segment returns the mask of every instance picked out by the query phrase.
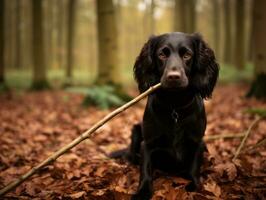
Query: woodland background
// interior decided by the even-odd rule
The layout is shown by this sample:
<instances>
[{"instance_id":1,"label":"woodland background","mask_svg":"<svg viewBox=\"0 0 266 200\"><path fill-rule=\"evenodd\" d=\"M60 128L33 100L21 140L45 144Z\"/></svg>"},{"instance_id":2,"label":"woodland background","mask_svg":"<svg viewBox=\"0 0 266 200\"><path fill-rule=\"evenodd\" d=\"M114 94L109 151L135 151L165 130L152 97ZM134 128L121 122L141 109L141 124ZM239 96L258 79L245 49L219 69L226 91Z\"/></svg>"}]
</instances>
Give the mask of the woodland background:
<instances>
[{"instance_id":1,"label":"woodland background","mask_svg":"<svg viewBox=\"0 0 266 200\"><path fill-rule=\"evenodd\" d=\"M244 0L123 0L107 1L79 0L13 0L7 1L1 0L1 19L0 28L1 32L0 55L0 82L15 88L45 87L45 82L55 87L59 87L65 84L79 84L87 85L100 82L105 83L114 82L124 85L129 85L133 83L132 74L132 69L135 59L144 43L150 35L174 31L193 32L200 32L216 53L217 59L221 66L221 72L220 81L225 81L251 80L256 75L265 73L265 64L258 64L254 66L254 62L265 62L265 17L263 11L265 7L264 1ZM262 54L257 51L262 51L263 61L254 54Z\"/></svg>"},{"instance_id":2,"label":"woodland background","mask_svg":"<svg viewBox=\"0 0 266 200\"><path fill-rule=\"evenodd\" d=\"M132 72L135 59L144 43L150 36L172 31L199 32L214 50L220 67L219 81L211 100L205 102L208 119L208 126L206 132L206 139L208 150L202 170L201 187L198 192L188 193L184 190L185 180L158 172L154 185L155 189L153 199L266 199L266 193L266 138L266 100L266 0L260 0L38 0L0 0L0 189L45 159L55 151L68 143L105 116L116 107L124 103L138 94ZM145 100L120 115L105 125L89 140L85 141L65 154L54 163L47 166L1 199L128 199L137 189L139 175L137 166L133 166L122 160L115 161L106 156L109 152L126 147L129 143L131 126L142 119ZM245 134L247 138L239 154L235 154Z\"/></svg>"}]
</instances>

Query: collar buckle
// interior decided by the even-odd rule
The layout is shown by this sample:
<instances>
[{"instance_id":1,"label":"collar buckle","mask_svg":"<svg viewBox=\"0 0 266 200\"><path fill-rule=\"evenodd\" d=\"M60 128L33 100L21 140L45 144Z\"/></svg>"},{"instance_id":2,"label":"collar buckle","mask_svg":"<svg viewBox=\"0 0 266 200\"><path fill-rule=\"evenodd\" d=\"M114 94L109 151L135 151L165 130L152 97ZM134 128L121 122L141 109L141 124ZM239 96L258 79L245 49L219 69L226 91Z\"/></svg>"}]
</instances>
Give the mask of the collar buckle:
<instances>
[{"instance_id":1,"label":"collar buckle","mask_svg":"<svg viewBox=\"0 0 266 200\"><path fill-rule=\"evenodd\" d=\"M176 123L177 123L179 119L179 115L176 111L175 108L172 112L172 117L175 122Z\"/></svg>"}]
</instances>

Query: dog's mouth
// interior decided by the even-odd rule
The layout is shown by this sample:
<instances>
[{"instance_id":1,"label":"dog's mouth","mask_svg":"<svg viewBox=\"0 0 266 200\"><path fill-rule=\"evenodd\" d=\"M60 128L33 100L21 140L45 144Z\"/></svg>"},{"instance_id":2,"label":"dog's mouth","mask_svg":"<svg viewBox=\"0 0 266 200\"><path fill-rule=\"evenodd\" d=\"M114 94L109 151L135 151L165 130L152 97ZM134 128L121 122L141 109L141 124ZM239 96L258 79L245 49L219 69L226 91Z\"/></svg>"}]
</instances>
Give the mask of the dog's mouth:
<instances>
[{"instance_id":1,"label":"dog's mouth","mask_svg":"<svg viewBox=\"0 0 266 200\"><path fill-rule=\"evenodd\" d=\"M162 87L163 89L172 90L183 90L187 88L188 86L188 80L186 79L177 81L167 80L162 79L161 81Z\"/></svg>"}]
</instances>

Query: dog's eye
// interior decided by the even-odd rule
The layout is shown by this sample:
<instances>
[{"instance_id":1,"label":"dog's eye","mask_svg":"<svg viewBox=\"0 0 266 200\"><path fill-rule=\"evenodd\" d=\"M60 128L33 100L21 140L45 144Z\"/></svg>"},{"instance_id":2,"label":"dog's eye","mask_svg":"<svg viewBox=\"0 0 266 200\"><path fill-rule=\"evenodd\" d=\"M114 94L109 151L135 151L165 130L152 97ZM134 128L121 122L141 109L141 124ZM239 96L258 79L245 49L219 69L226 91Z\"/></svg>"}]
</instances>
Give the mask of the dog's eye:
<instances>
[{"instance_id":1,"label":"dog's eye","mask_svg":"<svg viewBox=\"0 0 266 200\"><path fill-rule=\"evenodd\" d=\"M187 60L191 59L192 55L188 52L187 52L183 55L183 59L186 60Z\"/></svg>"},{"instance_id":2,"label":"dog's eye","mask_svg":"<svg viewBox=\"0 0 266 200\"><path fill-rule=\"evenodd\" d=\"M160 52L158 56L159 56L159 59L164 60L170 56L170 52L171 53L169 48L168 47L164 47Z\"/></svg>"},{"instance_id":3,"label":"dog's eye","mask_svg":"<svg viewBox=\"0 0 266 200\"><path fill-rule=\"evenodd\" d=\"M160 58L158 59L165 60L167 58L162 52L160 53L159 53L158 57Z\"/></svg>"}]
</instances>

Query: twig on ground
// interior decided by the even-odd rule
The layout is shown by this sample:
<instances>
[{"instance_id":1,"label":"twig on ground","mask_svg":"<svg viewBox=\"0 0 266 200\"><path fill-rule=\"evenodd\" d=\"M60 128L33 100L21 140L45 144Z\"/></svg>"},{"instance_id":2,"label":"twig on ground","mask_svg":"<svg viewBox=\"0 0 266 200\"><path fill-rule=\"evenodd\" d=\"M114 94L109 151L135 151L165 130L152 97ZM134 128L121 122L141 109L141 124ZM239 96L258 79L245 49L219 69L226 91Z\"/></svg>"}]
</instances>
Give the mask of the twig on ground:
<instances>
[{"instance_id":1,"label":"twig on ground","mask_svg":"<svg viewBox=\"0 0 266 200\"><path fill-rule=\"evenodd\" d=\"M266 144L266 138L262 139L262 140L258 142L254 145L244 150L243 152L251 152L260 147Z\"/></svg>"},{"instance_id":2,"label":"twig on ground","mask_svg":"<svg viewBox=\"0 0 266 200\"><path fill-rule=\"evenodd\" d=\"M261 118L262 117L256 117L255 119L251 124L245 133L245 135L241 142L241 143L238 148L232 160L234 162L237 158L239 156L240 152L242 149L246 141L246 140L248 137L253 127L258 123Z\"/></svg>"},{"instance_id":3,"label":"twig on ground","mask_svg":"<svg viewBox=\"0 0 266 200\"><path fill-rule=\"evenodd\" d=\"M213 135L206 135L204 138L204 139L206 142L218 139L237 138L241 138L245 136L245 134L243 133L239 133L237 134L229 134Z\"/></svg>"},{"instance_id":4,"label":"twig on ground","mask_svg":"<svg viewBox=\"0 0 266 200\"><path fill-rule=\"evenodd\" d=\"M118 108L106 116L101 120L70 143L66 145L54 153L45 160L38 165L38 166L34 167L29 171L20 177L16 180L10 183L6 186L0 190L0 196L4 195L11 190L15 188L42 168L47 165L52 163L53 162L59 157L77 145L84 140L92 136L95 131L102 126L107 122L117 115L133 105L150 94L161 86L160 82L159 84L156 85L151 87L146 91L135 98L129 102Z\"/></svg>"}]
</instances>

